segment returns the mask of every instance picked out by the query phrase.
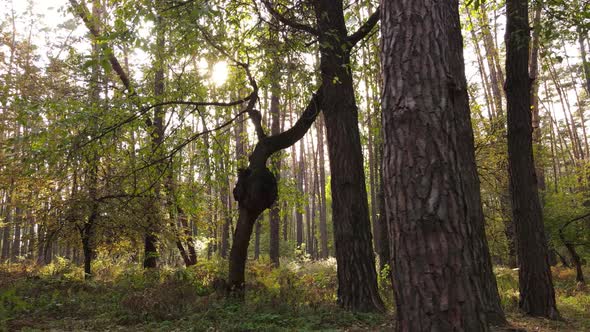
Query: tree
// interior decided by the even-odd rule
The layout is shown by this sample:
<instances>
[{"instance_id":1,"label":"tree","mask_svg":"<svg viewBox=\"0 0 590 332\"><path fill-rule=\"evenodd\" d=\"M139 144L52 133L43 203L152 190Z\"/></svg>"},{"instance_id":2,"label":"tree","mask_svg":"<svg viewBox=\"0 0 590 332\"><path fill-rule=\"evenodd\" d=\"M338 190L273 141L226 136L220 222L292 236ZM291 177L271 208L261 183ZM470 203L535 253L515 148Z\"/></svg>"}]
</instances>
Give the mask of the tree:
<instances>
[{"instance_id":1,"label":"tree","mask_svg":"<svg viewBox=\"0 0 590 332\"><path fill-rule=\"evenodd\" d=\"M500 324L504 322L484 232L483 217L474 153L473 132L471 126L457 1L438 3L423 1L382 1L382 63L384 79L382 106L382 119L384 143L383 168L386 213L392 257L393 280L397 309L397 331L459 330L483 331L488 329L488 323Z\"/></svg>"},{"instance_id":2,"label":"tree","mask_svg":"<svg viewBox=\"0 0 590 332\"><path fill-rule=\"evenodd\" d=\"M358 112L355 97L350 59L353 47L369 33L379 20L378 10L369 17L356 32L349 35L346 25L342 0L315 0L310 2L317 23L314 27L282 15L269 1L264 1L267 10L280 22L296 30L307 33L318 39L320 50L320 67L322 87L322 103L321 108L324 115L330 165L334 238L338 275L338 301L341 306L347 309L363 311L381 310L383 305L378 293L375 261L372 248L371 229L358 122Z\"/></svg>"},{"instance_id":3,"label":"tree","mask_svg":"<svg viewBox=\"0 0 590 332\"><path fill-rule=\"evenodd\" d=\"M529 76L529 45L528 0L507 0L506 5L507 18L506 37L507 52L506 61L506 72L507 76L505 89L507 97L508 147L513 218L517 240L517 250L519 261L519 284L520 296L519 307L528 315L547 317L553 319L560 318L557 310L548 256L547 241L545 235L533 155L531 111L531 82Z\"/></svg>"},{"instance_id":4,"label":"tree","mask_svg":"<svg viewBox=\"0 0 590 332\"><path fill-rule=\"evenodd\" d=\"M239 170L237 183L233 191L234 198L238 202L239 214L230 254L229 265L228 285L230 294L238 298L243 298L245 286L245 267L250 239L254 225L262 212L272 206L276 199L278 192L276 178L266 165L268 159L275 153L292 145L302 138L313 123L320 110L322 97L320 89L311 99L305 110L295 124L288 130L276 135L267 136L262 126L260 113L254 108L257 90L256 84L251 77L251 82L254 89L253 96L244 111L248 113L256 129L258 141L249 157L249 163L247 168Z\"/></svg>"}]
</instances>

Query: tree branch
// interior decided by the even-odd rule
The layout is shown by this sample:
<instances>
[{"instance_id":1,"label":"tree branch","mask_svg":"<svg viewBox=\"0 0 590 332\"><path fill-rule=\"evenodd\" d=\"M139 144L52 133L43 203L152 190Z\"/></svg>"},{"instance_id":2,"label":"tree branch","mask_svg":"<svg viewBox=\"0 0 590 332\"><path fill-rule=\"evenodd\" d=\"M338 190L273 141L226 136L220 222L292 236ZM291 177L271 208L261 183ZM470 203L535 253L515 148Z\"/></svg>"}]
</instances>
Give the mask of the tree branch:
<instances>
[{"instance_id":1,"label":"tree branch","mask_svg":"<svg viewBox=\"0 0 590 332\"><path fill-rule=\"evenodd\" d=\"M364 38L369 34L380 19L380 7L378 7L374 13L370 16L358 30L349 36L348 36L347 40L350 46L350 47L354 47L358 42Z\"/></svg>"},{"instance_id":2,"label":"tree branch","mask_svg":"<svg viewBox=\"0 0 590 332\"><path fill-rule=\"evenodd\" d=\"M99 28L95 26L91 19L91 15L88 10L84 1L83 0L79 3L75 0L70 0L70 4L71 4L74 10L83 21L88 29L92 35L95 40L100 38ZM112 51L112 48L107 45L107 47L105 47L111 51L106 52L109 61L113 69L116 73L127 90L133 95L135 92L132 87L128 76L125 72L117 59Z\"/></svg>"},{"instance_id":3,"label":"tree branch","mask_svg":"<svg viewBox=\"0 0 590 332\"><path fill-rule=\"evenodd\" d=\"M262 2L271 15L280 22L294 29L305 32L309 33L315 36L319 36L319 31L312 27L303 23L297 22L282 15L276 10L268 0L262 0Z\"/></svg>"},{"instance_id":4,"label":"tree branch","mask_svg":"<svg viewBox=\"0 0 590 332\"><path fill-rule=\"evenodd\" d=\"M249 158L251 165L264 166L267 160L273 153L291 146L302 138L307 132L315 120L320 111L320 107L322 95L321 93L322 89L321 86L312 97L306 108L297 121L290 129L279 134L260 139Z\"/></svg>"}]
</instances>

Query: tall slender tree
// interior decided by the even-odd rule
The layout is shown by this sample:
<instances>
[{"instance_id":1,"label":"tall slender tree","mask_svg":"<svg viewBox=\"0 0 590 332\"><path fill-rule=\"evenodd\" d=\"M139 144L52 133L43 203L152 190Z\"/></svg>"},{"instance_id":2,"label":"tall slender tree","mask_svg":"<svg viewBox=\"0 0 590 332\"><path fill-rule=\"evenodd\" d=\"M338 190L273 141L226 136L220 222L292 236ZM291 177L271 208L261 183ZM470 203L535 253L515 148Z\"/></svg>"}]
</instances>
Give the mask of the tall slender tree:
<instances>
[{"instance_id":1,"label":"tall slender tree","mask_svg":"<svg viewBox=\"0 0 590 332\"><path fill-rule=\"evenodd\" d=\"M530 31L528 19L528 9L529 5L527 0L507 0L506 5L507 21L505 38L507 47L506 66L507 79L505 88L507 99L508 149L513 218L517 240L517 249L519 260L519 284L520 296L519 307L528 315L547 317L553 319L560 318L556 305L548 254L547 241L545 235L533 155L531 109L531 81L529 75L529 51Z\"/></svg>"}]
</instances>

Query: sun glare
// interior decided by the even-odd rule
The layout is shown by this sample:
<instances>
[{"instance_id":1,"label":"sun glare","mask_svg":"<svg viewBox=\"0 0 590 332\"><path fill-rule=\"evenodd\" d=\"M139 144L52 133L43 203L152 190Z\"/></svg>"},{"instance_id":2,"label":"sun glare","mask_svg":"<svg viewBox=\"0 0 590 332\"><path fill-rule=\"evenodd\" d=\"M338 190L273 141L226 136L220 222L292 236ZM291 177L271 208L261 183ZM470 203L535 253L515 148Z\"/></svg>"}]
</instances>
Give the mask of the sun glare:
<instances>
[{"instance_id":1,"label":"sun glare","mask_svg":"<svg viewBox=\"0 0 590 332\"><path fill-rule=\"evenodd\" d=\"M224 84L227 79L228 75L228 67L227 62L223 61L216 63L213 67L211 77L212 82L217 86L220 86Z\"/></svg>"}]
</instances>

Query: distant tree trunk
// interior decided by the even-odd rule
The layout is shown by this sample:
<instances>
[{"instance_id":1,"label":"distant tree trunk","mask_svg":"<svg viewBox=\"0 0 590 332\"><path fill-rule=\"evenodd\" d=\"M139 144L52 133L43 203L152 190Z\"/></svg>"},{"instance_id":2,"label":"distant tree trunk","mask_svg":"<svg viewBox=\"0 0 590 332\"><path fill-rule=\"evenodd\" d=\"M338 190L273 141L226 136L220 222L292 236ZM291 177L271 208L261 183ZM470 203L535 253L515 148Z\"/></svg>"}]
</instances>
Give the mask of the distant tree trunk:
<instances>
[{"instance_id":1,"label":"distant tree trunk","mask_svg":"<svg viewBox=\"0 0 590 332\"><path fill-rule=\"evenodd\" d=\"M328 248L327 211L326 195L325 188L326 184L325 165L324 138L324 131L323 116L321 116L317 123L318 142L319 166L319 171L320 207L319 225L320 233L320 257L325 260L329 255Z\"/></svg>"},{"instance_id":2,"label":"distant tree trunk","mask_svg":"<svg viewBox=\"0 0 590 332\"><path fill-rule=\"evenodd\" d=\"M565 237L563 233L563 228L561 228L559 232L560 239L565 246L569 253L572 261L576 269L576 281L582 284L585 284L585 281L582 268L582 264L581 259L576 250L574 245L569 241Z\"/></svg>"},{"instance_id":3,"label":"distant tree trunk","mask_svg":"<svg viewBox=\"0 0 590 332\"><path fill-rule=\"evenodd\" d=\"M382 310L383 305L378 292L376 270L372 242L371 228L358 121L358 113L350 63L351 45L345 41L350 41L345 22L343 4L341 0L314 0L313 2L319 36L321 77L323 86L323 97L322 110L324 115L330 161L332 205L332 215L334 227L334 239L337 264L338 286L338 303L345 309L360 311Z\"/></svg>"},{"instance_id":4,"label":"distant tree trunk","mask_svg":"<svg viewBox=\"0 0 590 332\"><path fill-rule=\"evenodd\" d=\"M275 63L271 86L271 92L272 92L270 105L271 127L271 135L278 135L281 131L279 102L280 94L280 81L281 77L280 72L280 58L277 54L274 59ZM271 263L274 267L278 267L280 264L279 258L280 226L280 216L281 208L280 204L277 200L271 208L269 216L269 254ZM272 160L272 170L274 171L277 182L280 182L281 170L281 157L274 157ZM278 39L278 34L274 32L273 37Z\"/></svg>"},{"instance_id":5,"label":"distant tree trunk","mask_svg":"<svg viewBox=\"0 0 590 332\"><path fill-rule=\"evenodd\" d=\"M12 223L8 223L12 221L12 211L7 211L6 216L6 224L3 228L2 241L2 257L1 255L2 262L5 262L10 259L10 251L11 237L11 233Z\"/></svg>"},{"instance_id":6,"label":"distant tree trunk","mask_svg":"<svg viewBox=\"0 0 590 332\"><path fill-rule=\"evenodd\" d=\"M255 245L254 256L254 260L259 260L260 256L260 244L261 224L261 218L260 216L256 222L255 229Z\"/></svg>"},{"instance_id":7,"label":"distant tree trunk","mask_svg":"<svg viewBox=\"0 0 590 332\"><path fill-rule=\"evenodd\" d=\"M220 254L222 258L227 258L228 251L229 245L229 237L231 220L232 202L229 187L230 189L229 177L222 185L222 201L224 213L224 221L222 226L221 235L221 243ZM225 172L225 165L222 159L221 161L221 165L224 172Z\"/></svg>"},{"instance_id":8,"label":"distant tree trunk","mask_svg":"<svg viewBox=\"0 0 590 332\"><path fill-rule=\"evenodd\" d=\"M289 221L288 223L289 217L287 212L284 212L283 221L283 227L282 231L283 241L287 242L288 238L288 231ZM284 211L288 211L288 207L287 202L284 202L283 205L282 210Z\"/></svg>"},{"instance_id":9,"label":"distant tree trunk","mask_svg":"<svg viewBox=\"0 0 590 332\"><path fill-rule=\"evenodd\" d=\"M383 176L383 163L380 161L378 171L377 203L378 216L378 220L377 224L379 229L380 234L382 234L382 240L378 249L380 272L384 269L386 264L391 265L390 240L388 237L389 231L386 216L385 198ZM380 142L378 151L378 159L382 162L383 156L383 139L380 139Z\"/></svg>"},{"instance_id":10,"label":"distant tree trunk","mask_svg":"<svg viewBox=\"0 0 590 332\"><path fill-rule=\"evenodd\" d=\"M528 0L507 0L506 5L507 20L506 37L507 52L506 61L507 80L506 85L508 124L508 148L513 215L517 240L519 263L519 281L520 297L519 306L527 315L547 317L554 320L560 317L556 307L555 297L549 264L547 243L545 235L534 164L532 144L531 104L531 84L528 71L529 45Z\"/></svg>"},{"instance_id":11,"label":"distant tree trunk","mask_svg":"<svg viewBox=\"0 0 590 332\"><path fill-rule=\"evenodd\" d=\"M35 225L35 219L33 215L32 211L29 211L29 216L30 222L29 226L28 239L27 254L27 258L33 261L35 257L36 240Z\"/></svg>"},{"instance_id":12,"label":"distant tree trunk","mask_svg":"<svg viewBox=\"0 0 590 332\"><path fill-rule=\"evenodd\" d=\"M148 218L148 225L144 240L144 251L145 255L143 268L156 268L158 263L158 253L157 246L159 230L161 226L160 205L160 181L156 179L153 196L149 199ZM163 19L159 12L157 13L156 20L156 41L154 69L155 69L154 80L154 97L157 99L161 98L164 93L164 66L165 36ZM154 156L160 155L163 148L162 144L164 140L165 130L165 111L163 107L154 107L153 120L150 136L151 135L152 152ZM158 172L164 172L164 167L160 164L156 165ZM161 1L156 1L156 7L161 5ZM155 8L158 11L162 8Z\"/></svg>"},{"instance_id":13,"label":"distant tree trunk","mask_svg":"<svg viewBox=\"0 0 590 332\"><path fill-rule=\"evenodd\" d=\"M533 144L537 152L535 160L536 170L538 180L539 190L546 190L543 160L541 157L542 141L542 132L540 127L539 100L538 64L540 41L541 19L542 7L540 2L535 2L535 11L533 21L533 34L529 70L530 78L532 83L531 102L532 117L533 139Z\"/></svg>"},{"instance_id":14,"label":"distant tree trunk","mask_svg":"<svg viewBox=\"0 0 590 332\"><path fill-rule=\"evenodd\" d=\"M305 152L303 140L298 143L300 148L299 158L299 162L297 176L297 180L298 190L299 194L304 195L305 167ZM302 245L304 236L303 222L302 206L297 206L296 217L296 234L297 246L299 249Z\"/></svg>"},{"instance_id":15,"label":"distant tree trunk","mask_svg":"<svg viewBox=\"0 0 590 332\"><path fill-rule=\"evenodd\" d=\"M11 228L13 220L13 214L12 197L14 185L14 181L11 181L6 197L4 204L4 223L2 237L2 244L1 261L6 262L10 258Z\"/></svg>"},{"instance_id":16,"label":"distant tree trunk","mask_svg":"<svg viewBox=\"0 0 590 332\"><path fill-rule=\"evenodd\" d=\"M572 88L576 97L579 120L580 126L582 129L582 135L584 146L584 148L580 147L581 151L587 160L590 156L590 147L588 141L587 131L586 127L583 107L583 103L578 92L577 83L577 77L573 74L577 72L571 67L568 54L567 53L567 48L564 41L562 39L562 46L566 61L566 70L569 72L571 80ZM582 142L579 143L582 144Z\"/></svg>"},{"instance_id":17,"label":"distant tree trunk","mask_svg":"<svg viewBox=\"0 0 590 332\"><path fill-rule=\"evenodd\" d=\"M486 51L486 58L490 72L490 78L493 97L498 122L493 125L503 127L504 115L502 101L503 97L502 88L504 81L501 65L500 66L498 51L491 32L489 19L487 13L487 6L483 2L480 7L480 22L485 51Z\"/></svg>"},{"instance_id":18,"label":"distant tree trunk","mask_svg":"<svg viewBox=\"0 0 590 332\"><path fill-rule=\"evenodd\" d=\"M565 121L571 144L573 155L575 158L574 162L577 164L583 157L583 153L581 149L581 144L577 132L575 121L571 113L570 104L568 99L567 92L563 88L561 84L560 80L552 60L549 58L549 72L554 84L560 100L561 104L561 108L563 112Z\"/></svg>"},{"instance_id":19,"label":"distant tree trunk","mask_svg":"<svg viewBox=\"0 0 590 332\"><path fill-rule=\"evenodd\" d=\"M91 265L95 255L95 251L94 240L95 237L94 232L94 228L96 220L98 216L98 212L96 208L92 208L92 211L88 218L84 226L80 227L80 233L82 240L83 251L84 257L84 271L85 279L91 279L92 277Z\"/></svg>"},{"instance_id":20,"label":"distant tree trunk","mask_svg":"<svg viewBox=\"0 0 590 332\"><path fill-rule=\"evenodd\" d=\"M319 258L319 244L317 240L316 233L317 228L316 223L320 202L319 193L319 169L317 150L315 151L313 150L313 142L311 143L313 154L313 166L310 176L313 180L311 212L311 234L312 250L311 254L314 260Z\"/></svg>"},{"instance_id":21,"label":"distant tree trunk","mask_svg":"<svg viewBox=\"0 0 590 332\"><path fill-rule=\"evenodd\" d=\"M438 3L434 6L428 1L413 0L384 1L382 5L382 52L384 87L382 104L384 141L383 170L386 208L392 259L397 311L397 331L488 331L488 323L500 324L504 322L484 232L483 216L476 169L466 81L464 71L463 52L457 1ZM395 36L412 36L412 38L399 38Z\"/></svg>"},{"instance_id":22,"label":"distant tree trunk","mask_svg":"<svg viewBox=\"0 0 590 332\"><path fill-rule=\"evenodd\" d=\"M587 57L587 51L585 45L585 41L584 34L580 31L578 31L578 39L583 66L584 73L585 79L585 84L586 90L588 95L590 95L590 62Z\"/></svg>"},{"instance_id":23,"label":"distant tree trunk","mask_svg":"<svg viewBox=\"0 0 590 332\"><path fill-rule=\"evenodd\" d=\"M22 209L18 207L15 209L14 222L14 231L13 240L11 248L11 257L13 262L16 262L21 253L20 249L21 247L21 224L23 220L22 215Z\"/></svg>"},{"instance_id":24,"label":"distant tree trunk","mask_svg":"<svg viewBox=\"0 0 590 332\"><path fill-rule=\"evenodd\" d=\"M309 156L313 157L313 151L308 150L306 158L307 163L307 167L304 171L305 179L305 214L306 244L306 251L310 257L313 257L312 215L313 203L313 182L311 174L312 162L313 162ZM309 144L308 149L312 146ZM303 143L306 140L302 140Z\"/></svg>"},{"instance_id":25,"label":"distant tree trunk","mask_svg":"<svg viewBox=\"0 0 590 332\"><path fill-rule=\"evenodd\" d=\"M472 45L473 43L477 58L480 75L485 98L488 111L488 116L492 124L496 119L496 111L494 107L494 101L492 96L492 92L490 88L490 84L489 79L486 68L484 64L484 60L475 27L472 18L471 12L469 6L465 6L466 10L469 24L471 25L470 34L471 32Z\"/></svg>"}]
</instances>

